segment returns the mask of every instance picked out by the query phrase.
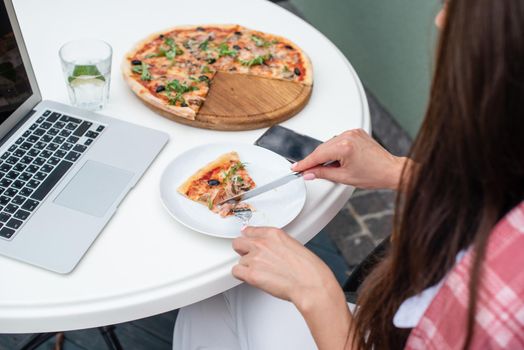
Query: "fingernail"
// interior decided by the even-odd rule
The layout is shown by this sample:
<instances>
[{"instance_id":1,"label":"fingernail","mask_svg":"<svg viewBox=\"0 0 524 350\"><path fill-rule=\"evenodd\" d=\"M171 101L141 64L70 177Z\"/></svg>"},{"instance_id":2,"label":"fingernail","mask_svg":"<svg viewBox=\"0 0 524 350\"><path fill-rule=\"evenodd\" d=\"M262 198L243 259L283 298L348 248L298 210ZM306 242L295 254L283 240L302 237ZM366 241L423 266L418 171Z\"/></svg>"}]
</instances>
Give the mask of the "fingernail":
<instances>
[{"instance_id":1,"label":"fingernail","mask_svg":"<svg viewBox=\"0 0 524 350\"><path fill-rule=\"evenodd\" d=\"M298 164L298 162L296 162L291 165L291 169L297 168L296 167Z\"/></svg>"},{"instance_id":2,"label":"fingernail","mask_svg":"<svg viewBox=\"0 0 524 350\"><path fill-rule=\"evenodd\" d=\"M246 231L245 230L248 226L247 225L243 225L240 230L242 232Z\"/></svg>"},{"instance_id":3,"label":"fingernail","mask_svg":"<svg viewBox=\"0 0 524 350\"><path fill-rule=\"evenodd\" d=\"M307 173L303 175L304 180L308 181L310 180L314 180L316 177L314 173Z\"/></svg>"}]
</instances>

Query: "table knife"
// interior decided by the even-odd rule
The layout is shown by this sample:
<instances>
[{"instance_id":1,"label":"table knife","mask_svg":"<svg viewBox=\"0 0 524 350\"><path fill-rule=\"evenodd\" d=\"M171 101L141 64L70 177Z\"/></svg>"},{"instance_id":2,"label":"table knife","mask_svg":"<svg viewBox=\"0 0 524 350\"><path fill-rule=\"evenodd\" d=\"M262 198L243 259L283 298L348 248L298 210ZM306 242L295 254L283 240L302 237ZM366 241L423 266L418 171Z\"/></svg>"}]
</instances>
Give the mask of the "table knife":
<instances>
[{"instance_id":1,"label":"table knife","mask_svg":"<svg viewBox=\"0 0 524 350\"><path fill-rule=\"evenodd\" d=\"M281 186L290 182L303 176L303 172L293 172L273 181L249 191L236 195L225 200L219 203L219 206L227 202L232 201L237 201L246 200L264 193Z\"/></svg>"},{"instance_id":2,"label":"table knife","mask_svg":"<svg viewBox=\"0 0 524 350\"><path fill-rule=\"evenodd\" d=\"M254 197L271 190L277 188L303 176L304 171L300 172L295 172L286 175L278 179L256 188L240 194L236 195L225 200L220 202L219 205L223 204L230 201L237 201L246 200ZM322 164L322 166L337 166L339 165L338 161L332 161Z\"/></svg>"}]
</instances>

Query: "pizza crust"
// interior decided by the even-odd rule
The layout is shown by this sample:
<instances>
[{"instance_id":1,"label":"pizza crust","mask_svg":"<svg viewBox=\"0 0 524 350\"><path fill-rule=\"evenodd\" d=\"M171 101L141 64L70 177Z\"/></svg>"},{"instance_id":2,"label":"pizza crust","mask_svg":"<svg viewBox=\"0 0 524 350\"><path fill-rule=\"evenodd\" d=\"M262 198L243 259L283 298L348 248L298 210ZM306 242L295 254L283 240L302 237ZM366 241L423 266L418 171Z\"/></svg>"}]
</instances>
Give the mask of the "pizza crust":
<instances>
[{"instance_id":1,"label":"pizza crust","mask_svg":"<svg viewBox=\"0 0 524 350\"><path fill-rule=\"evenodd\" d=\"M187 197L186 193L187 193L193 183L201 178L209 172L227 163L228 164L233 161L234 162L240 162L239 154L233 151L222 155L213 161L209 163L200 169L194 174L187 179L177 190L178 192Z\"/></svg>"}]
</instances>

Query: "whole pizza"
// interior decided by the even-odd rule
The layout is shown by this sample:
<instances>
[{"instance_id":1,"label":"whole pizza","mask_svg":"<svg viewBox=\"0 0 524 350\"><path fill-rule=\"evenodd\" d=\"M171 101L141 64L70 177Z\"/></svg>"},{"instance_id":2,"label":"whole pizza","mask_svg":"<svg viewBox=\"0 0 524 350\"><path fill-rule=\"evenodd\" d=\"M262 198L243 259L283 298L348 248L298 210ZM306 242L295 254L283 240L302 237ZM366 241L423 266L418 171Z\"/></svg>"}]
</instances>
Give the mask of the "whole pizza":
<instances>
[{"instance_id":1,"label":"whole pizza","mask_svg":"<svg viewBox=\"0 0 524 350\"><path fill-rule=\"evenodd\" d=\"M309 87L313 84L313 74L311 64L305 53L295 44L283 37L249 29L238 25L204 25L177 27L150 36L141 42L126 55L123 65L123 75L135 94L151 107L174 116L194 121L213 86L214 77L220 72L285 81Z\"/></svg>"}]
</instances>

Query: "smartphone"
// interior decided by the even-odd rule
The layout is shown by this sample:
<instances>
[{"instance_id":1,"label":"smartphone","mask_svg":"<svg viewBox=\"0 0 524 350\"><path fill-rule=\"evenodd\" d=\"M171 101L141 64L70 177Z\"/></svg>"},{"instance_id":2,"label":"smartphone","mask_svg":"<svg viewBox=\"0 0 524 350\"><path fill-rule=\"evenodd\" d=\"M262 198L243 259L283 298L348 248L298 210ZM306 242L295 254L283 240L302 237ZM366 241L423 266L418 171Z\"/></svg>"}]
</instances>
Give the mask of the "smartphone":
<instances>
[{"instance_id":1,"label":"smartphone","mask_svg":"<svg viewBox=\"0 0 524 350\"><path fill-rule=\"evenodd\" d=\"M263 147L283 156L291 162L295 162L301 160L314 151L316 147L323 143L323 142L308 136L303 135L284 127L277 125L270 128L259 138L255 141L255 145Z\"/></svg>"}]
</instances>

